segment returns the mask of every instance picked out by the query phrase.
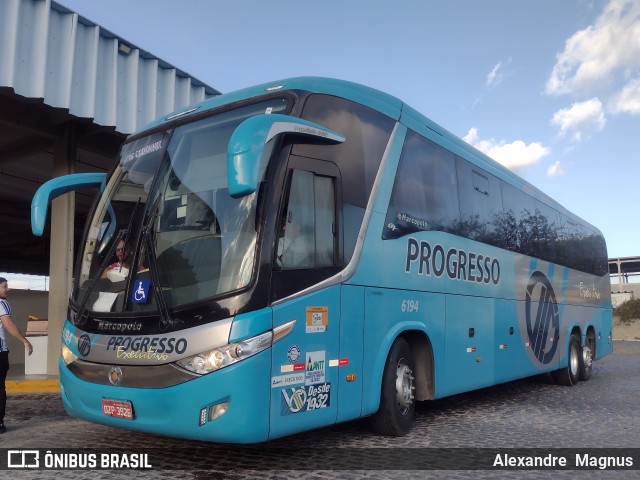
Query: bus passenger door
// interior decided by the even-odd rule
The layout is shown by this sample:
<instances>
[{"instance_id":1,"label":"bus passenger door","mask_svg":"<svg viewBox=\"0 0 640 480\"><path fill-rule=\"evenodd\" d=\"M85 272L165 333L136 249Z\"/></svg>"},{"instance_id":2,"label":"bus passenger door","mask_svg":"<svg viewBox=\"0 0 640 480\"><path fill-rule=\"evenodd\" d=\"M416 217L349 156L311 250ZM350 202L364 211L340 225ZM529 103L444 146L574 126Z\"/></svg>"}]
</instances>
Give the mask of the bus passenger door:
<instances>
[{"instance_id":1,"label":"bus passenger door","mask_svg":"<svg viewBox=\"0 0 640 480\"><path fill-rule=\"evenodd\" d=\"M291 156L289 160L288 169L278 220L279 233L274 248L271 293L275 328L295 320L294 330L273 346L270 413L270 439L335 423L338 405L338 375L341 299L341 287L339 283L322 287L318 284L334 275L340 270L338 214L339 197L338 193L339 175L334 164Z\"/></svg>"}]
</instances>

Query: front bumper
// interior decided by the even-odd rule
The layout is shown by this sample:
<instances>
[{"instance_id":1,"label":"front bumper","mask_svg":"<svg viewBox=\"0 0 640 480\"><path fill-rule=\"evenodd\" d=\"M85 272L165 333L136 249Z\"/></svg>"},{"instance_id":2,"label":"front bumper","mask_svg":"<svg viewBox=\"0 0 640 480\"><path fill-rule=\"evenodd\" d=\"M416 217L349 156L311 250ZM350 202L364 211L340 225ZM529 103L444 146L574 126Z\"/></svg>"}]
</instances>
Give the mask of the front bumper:
<instances>
[{"instance_id":1,"label":"front bumper","mask_svg":"<svg viewBox=\"0 0 640 480\"><path fill-rule=\"evenodd\" d=\"M253 443L267 440L269 433L269 414L271 350L267 349L257 355L213 373L173 386L161 388L140 388L106 385L84 381L75 376L61 359L59 363L62 401L67 411L70 415L92 422L132 430L177 437L209 441L235 443ZM107 416L102 411L102 399L129 401L133 404L134 418L130 420ZM226 413L212 421L201 422L202 410L223 402L230 402Z\"/></svg>"}]
</instances>

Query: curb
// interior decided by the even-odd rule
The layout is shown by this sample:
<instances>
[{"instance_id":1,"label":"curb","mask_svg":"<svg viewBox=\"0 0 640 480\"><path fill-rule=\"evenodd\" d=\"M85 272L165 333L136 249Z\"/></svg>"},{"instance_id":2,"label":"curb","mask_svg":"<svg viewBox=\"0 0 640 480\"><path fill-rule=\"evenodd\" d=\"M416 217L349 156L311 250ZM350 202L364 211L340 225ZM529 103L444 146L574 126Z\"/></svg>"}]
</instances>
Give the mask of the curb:
<instances>
[{"instance_id":1,"label":"curb","mask_svg":"<svg viewBox=\"0 0 640 480\"><path fill-rule=\"evenodd\" d=\"M60 385L59 380L55 380L7 380L5 382L7 394L34 393L60 393Z\"/></svg>"}]
</instances>

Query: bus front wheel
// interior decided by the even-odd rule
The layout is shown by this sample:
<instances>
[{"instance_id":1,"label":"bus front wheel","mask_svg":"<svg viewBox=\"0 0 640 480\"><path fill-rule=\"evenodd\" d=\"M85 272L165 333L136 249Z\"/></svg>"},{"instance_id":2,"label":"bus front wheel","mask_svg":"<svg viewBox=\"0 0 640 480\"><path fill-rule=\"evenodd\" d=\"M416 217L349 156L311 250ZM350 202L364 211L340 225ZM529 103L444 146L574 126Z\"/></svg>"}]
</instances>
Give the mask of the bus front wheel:
<instances>
[{"instance_id":1,"label":"bus front wheel","mask_svg":"<svg viewBox=\"0 0 640 480\"><path fill-rule=\"evenodd\" d=\"M577 335L571 335L568 350L568 362L567 366L553 372L556 383L567 386L572 386L578 383L583 366L583 355Z\"/></svg>"},{"instance_id":2,"label":"bus front wheel","mask_svg":"<svg viewBox=\"0 0 640 480\"><path fill-rule=\"evenodd\" d=\"M372 427L378 433L390 436L403 436L410 430L415 411L414 384L414 361L412 353L406 340L399 336L394 342L388 355L384 369L381 390L380 408L371 418Z\"/></svg>"}]
</instances>

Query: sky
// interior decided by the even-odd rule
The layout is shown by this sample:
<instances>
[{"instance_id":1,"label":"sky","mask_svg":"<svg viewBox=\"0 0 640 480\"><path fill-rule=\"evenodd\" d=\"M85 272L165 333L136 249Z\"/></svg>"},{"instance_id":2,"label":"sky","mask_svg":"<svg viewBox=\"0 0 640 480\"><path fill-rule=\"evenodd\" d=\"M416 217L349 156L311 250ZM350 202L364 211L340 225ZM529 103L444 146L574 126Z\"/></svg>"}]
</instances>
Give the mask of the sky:
<instances>
[{"instance_id":1,"label":"sky","mask_svg":"<svg viewBox=\"0 0 640 480\"><path fill-rule=\"evenodd\" d=\"M390 93L509 168L603 232L610 257L640 256L640 147L640 0L315 0L57 0L61 4L225 94L252 85L298 76L324 76L357 82Z\"/></svg>"}]
</instances>

